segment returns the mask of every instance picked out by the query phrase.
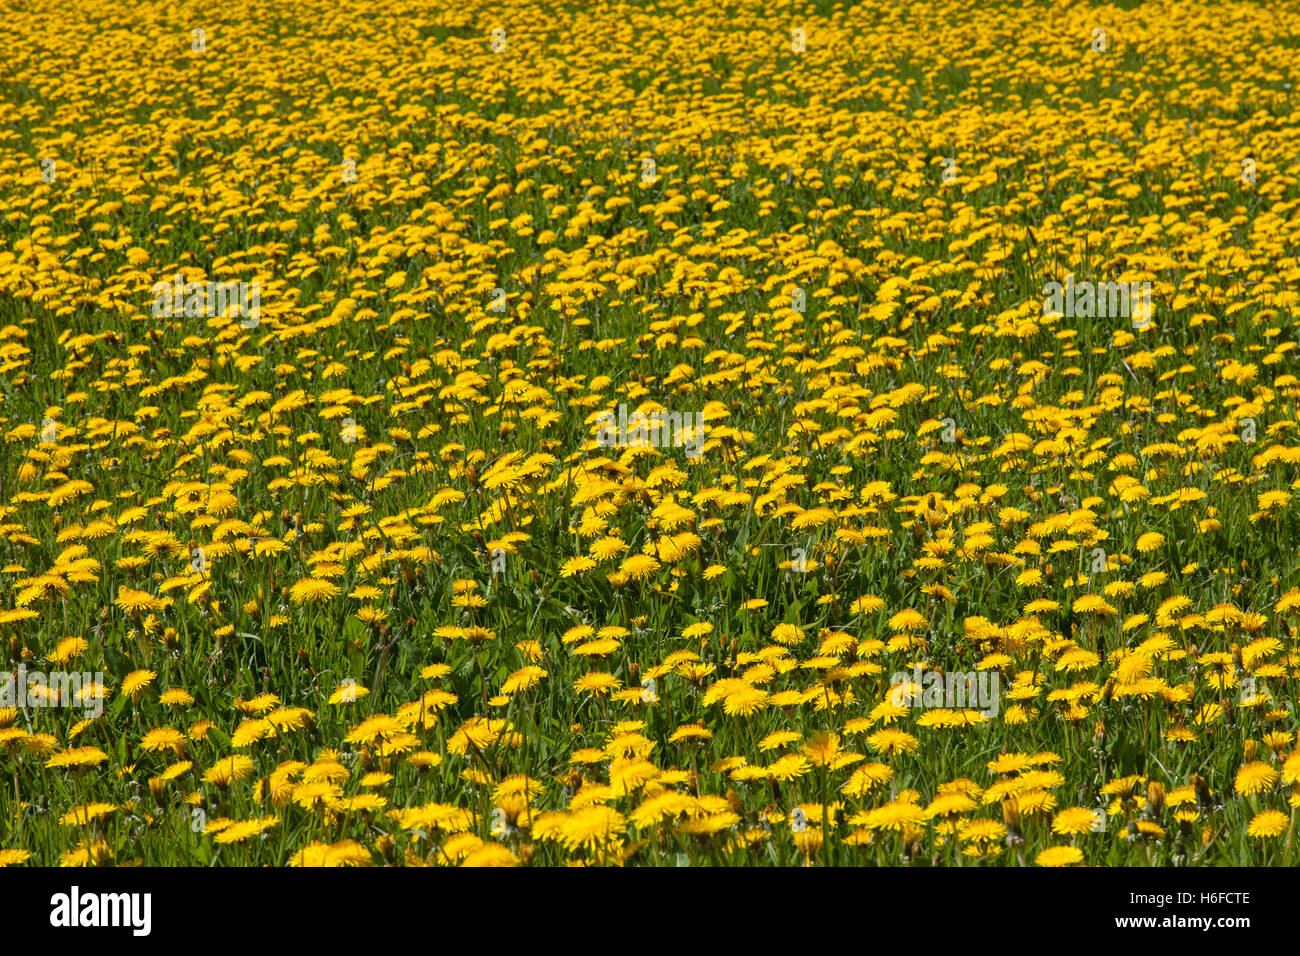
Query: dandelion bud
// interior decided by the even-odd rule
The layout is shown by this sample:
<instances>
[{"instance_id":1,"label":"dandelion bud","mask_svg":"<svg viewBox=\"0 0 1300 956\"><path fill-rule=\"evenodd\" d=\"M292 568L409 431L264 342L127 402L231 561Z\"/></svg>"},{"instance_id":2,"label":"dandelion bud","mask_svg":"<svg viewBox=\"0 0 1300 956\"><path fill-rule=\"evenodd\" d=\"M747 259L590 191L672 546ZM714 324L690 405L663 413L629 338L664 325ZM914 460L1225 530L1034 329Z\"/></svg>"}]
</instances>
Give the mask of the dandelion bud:
<instances>
[{"instance_id":1,"label":"dandelion bud","mask_svg":"<svg viewBox=\"0 0 1300 956\"><path fill-rule=\"evenodd\" d=\"M1245 741L1243 749L1244 759L1249 762L1254 759L1256 755L1258 747L1258 743L1253 739L1249 739Z\"/></svg>"},{"instance_id":2,"label":"dandelion bud","mask_svg":"<svg viewBox=\"0 0 1300 956\"><path fill-rule=\"evenodd\" d=\"M1002 811L1003 821L1008 831L1009 841L1013 838L1018 841L1022 838L1021 819L1018 805L1012 797L1002 801Z\"/></svg>"},{"instance_id":3,"label":"dandelion bud","mask_svg":"<svg viewBox=\"0 0 1300 956\"><path fill-rule=\"evenodd\" d=\"M1208 807L1211 802L1211 794L1207 783L1204 778L1197 774L1192 774L1190 781L1194 788L1199 804L1204 807Z\"/></svg>"},{"instance_id":4,"label":"dandelion bud","mask_svg":"<svg viewBox=\"0 0 1300 956\"><path fill-rule=\"evenodd\" d=\"M1165 800L1165 787L1157 782L1153 781L1148 784L1147 796L1148 802L1153 814L1157 816L1162 812Z\"/></svg>"}]
</instances>

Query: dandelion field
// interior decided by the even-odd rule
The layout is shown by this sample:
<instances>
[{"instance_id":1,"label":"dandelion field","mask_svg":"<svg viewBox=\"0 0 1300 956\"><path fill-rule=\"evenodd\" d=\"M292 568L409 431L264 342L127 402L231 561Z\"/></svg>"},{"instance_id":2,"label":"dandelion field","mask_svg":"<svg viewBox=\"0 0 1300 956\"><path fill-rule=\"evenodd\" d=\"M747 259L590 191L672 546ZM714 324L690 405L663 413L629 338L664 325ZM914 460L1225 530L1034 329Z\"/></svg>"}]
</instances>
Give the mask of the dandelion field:
<instances>
[{"instance_id":1,"label":"dandelion field","mask_svg":"<svg viewBox=\"0 0 1300 956\"><path fill-rule=\"evenodd\" d=\"M9 671L97 675L0 708L0 864L18 866L711 865L715 866L1291 866L1300 794L1297 340L1300 121L1293 116L1300 10L1289 4L898 4L346 2L0 3L0 650ZM1092 298L1045 310L1044 286L1071 283L1149 283L1150 317L1107 314ZM181 307L191 283L256 283L258 314ZM680 416L654 441L598 433L620 409ZM931 682L958 672L995 696L954 706ZM157 315L155 287L180 275L171 315Z\"/></svg>"}]
</instances>

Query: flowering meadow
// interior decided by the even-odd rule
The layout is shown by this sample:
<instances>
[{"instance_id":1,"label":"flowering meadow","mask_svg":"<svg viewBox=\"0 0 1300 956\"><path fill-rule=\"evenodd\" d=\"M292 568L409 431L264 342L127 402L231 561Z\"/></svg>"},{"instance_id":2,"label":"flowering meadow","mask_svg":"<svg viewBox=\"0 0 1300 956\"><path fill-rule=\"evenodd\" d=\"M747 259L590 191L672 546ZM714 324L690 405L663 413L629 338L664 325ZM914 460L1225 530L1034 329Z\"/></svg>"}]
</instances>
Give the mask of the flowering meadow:
<instances>
[{"instance_id":1,"label":"flowering meadow","mask_svg":"<svg viewBox=\"0 0 1300 956\"><path fill-rule=\"evenodd\" d=\"M0 3L0 657L0 866L989 866L1299 865L1300 457L1298 7L1288 3L643 2L339 0Z\"/></svg>"}]
</instances>

